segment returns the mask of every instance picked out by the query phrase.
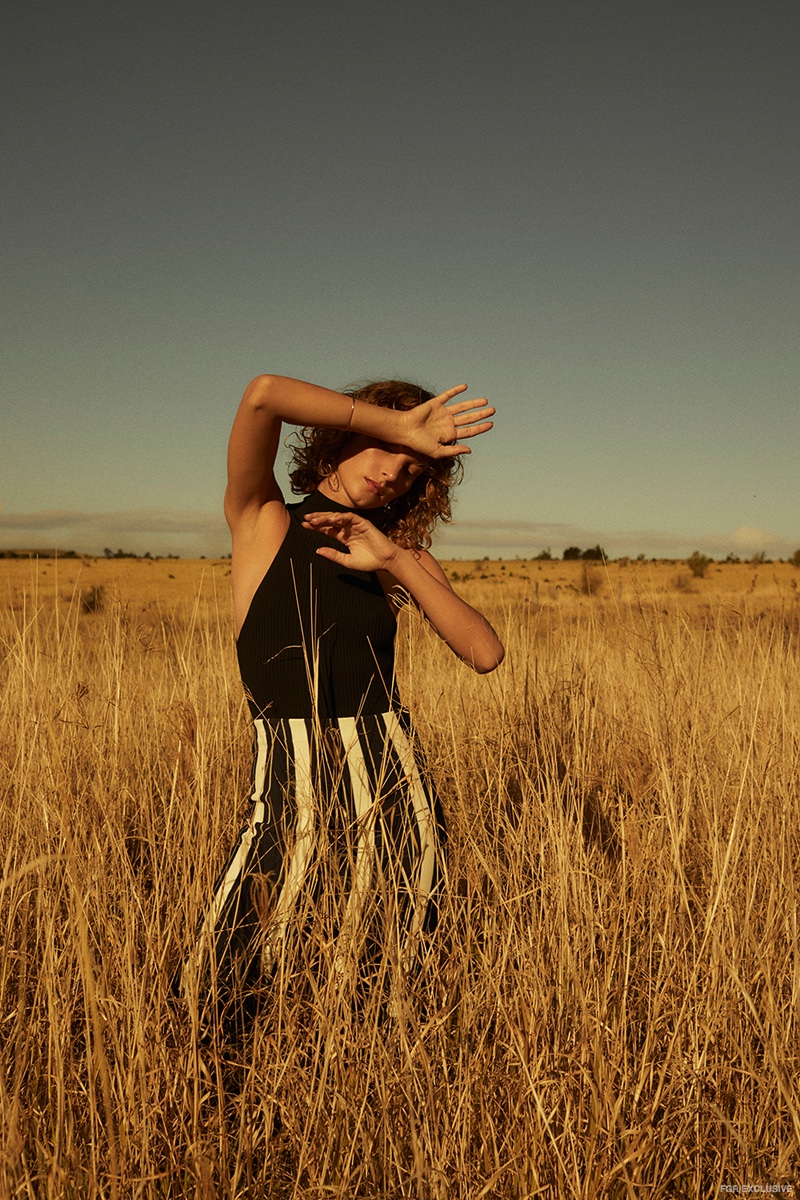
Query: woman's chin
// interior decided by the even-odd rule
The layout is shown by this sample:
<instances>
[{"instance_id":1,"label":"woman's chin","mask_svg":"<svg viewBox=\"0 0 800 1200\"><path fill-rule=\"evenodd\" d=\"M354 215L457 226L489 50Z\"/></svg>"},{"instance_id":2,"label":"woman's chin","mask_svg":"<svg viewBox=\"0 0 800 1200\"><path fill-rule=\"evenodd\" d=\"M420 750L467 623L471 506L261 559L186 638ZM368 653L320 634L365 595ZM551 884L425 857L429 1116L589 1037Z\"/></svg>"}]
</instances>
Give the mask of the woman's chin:
<instances>
[{"instance_id":1,"label":"woman's chin","mask_svg":"<svg viewBox=\"0 0 800 1200\"><path fill-rule=\"evenodd\" d=\"M375 509L383 507L388 501L381 493L375 491L367 485L363 485L360 487L354 487L350 492L352 506L361 509Z\"/></svg>"},{"instance_id":2,"label":"woman's chin","mask_svg":"<svg viewBox=\"0 0 800 1200\"><path fill-rule=\"evenodd\" d=\"M330 481L326 479L319 486L319 492L349 507L360 510L373 510L382 508L390 502L388 498L365 482L358 482L349 487L343 484L340 478L337 487L332 487Z\"/></svg>"}]
</instances>

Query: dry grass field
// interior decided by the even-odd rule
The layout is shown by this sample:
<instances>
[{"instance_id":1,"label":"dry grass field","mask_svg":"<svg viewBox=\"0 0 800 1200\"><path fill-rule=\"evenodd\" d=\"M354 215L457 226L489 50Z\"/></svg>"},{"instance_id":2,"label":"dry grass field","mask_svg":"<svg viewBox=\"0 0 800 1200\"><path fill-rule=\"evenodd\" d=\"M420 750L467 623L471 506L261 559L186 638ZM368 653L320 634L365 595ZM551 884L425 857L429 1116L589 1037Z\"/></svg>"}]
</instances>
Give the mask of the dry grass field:
<instances>
[{"instance_id":1,"label":"dry grass field","mask_svg":"<svg viewBox=\"0 0 800 1200\"><path fill-rule=\"evenodd\" d=\"M398 645L401 682L441 795L449 826L449 888L436 941L415 978L405 979L386 951L395 1002L352 1009L319 982L313 995L279 984L244 1061L199 1044L193 1010L169 1003L170 982L247 808L250 738L235 662L225 561L3 560L0 564L0 847L3 857L0 884L0 1197L240 1197L449 1200L709 1196L734 1185L789 1195L800 1171L800 947L797 864L800 859L800 571L787 564L713 564L701 579L679 563L482 562L449 564L458 589L493 620L507 644L507 661L491 676L477 677L453 658L415 614L403 615Z\"/></svg>"}]
</instances>

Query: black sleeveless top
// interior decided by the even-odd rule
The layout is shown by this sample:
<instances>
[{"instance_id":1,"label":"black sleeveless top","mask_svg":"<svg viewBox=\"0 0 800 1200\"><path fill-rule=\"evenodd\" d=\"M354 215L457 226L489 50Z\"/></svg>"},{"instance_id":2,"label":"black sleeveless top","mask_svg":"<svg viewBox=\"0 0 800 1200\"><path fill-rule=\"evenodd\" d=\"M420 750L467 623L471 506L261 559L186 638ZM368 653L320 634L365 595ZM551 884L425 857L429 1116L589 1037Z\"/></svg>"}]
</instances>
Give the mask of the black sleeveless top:
<instances>
[{"instance_id":1,"label":"black sleeveless top","mask_svg":"<svg viewBox=\"0 0 800 1200\"><path fill-rule=\"evenodd\" d=\"M320 545L344 549L336 540L301 527L305 513L321 511L354 512L378 523L378 515L348 508L317 492L288 507L290 522L285 538L253 597L237 641L238 661L252 716L267 719L319 717L326 718L385 712L399 706L394 681L394 640L397 624L377 575L342 567L314 553Z\"/></svg>"}]
</instances>

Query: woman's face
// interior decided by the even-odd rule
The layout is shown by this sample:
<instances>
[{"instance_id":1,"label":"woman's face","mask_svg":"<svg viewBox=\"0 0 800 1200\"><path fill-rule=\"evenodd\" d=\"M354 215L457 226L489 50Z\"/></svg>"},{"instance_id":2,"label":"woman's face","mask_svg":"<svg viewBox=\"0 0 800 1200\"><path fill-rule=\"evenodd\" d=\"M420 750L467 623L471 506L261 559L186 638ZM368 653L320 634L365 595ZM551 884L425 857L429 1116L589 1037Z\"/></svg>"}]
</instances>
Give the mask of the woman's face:
<instances>
[{"instance_id":1,"label":"woman's face","mask_svg":"<svg viewBox=\"0 0 800 1200\"><path fill-rule=\"evenodd\" d=\"M356 433L346 445L336 470L339 488L331 488L329 479L323 480L319 487L320 492L350 507L368 509L379 508L409 491L414 483L429 467L424 457L413 455L401 446L387 443Z\"/></svg>"}]
</instances>

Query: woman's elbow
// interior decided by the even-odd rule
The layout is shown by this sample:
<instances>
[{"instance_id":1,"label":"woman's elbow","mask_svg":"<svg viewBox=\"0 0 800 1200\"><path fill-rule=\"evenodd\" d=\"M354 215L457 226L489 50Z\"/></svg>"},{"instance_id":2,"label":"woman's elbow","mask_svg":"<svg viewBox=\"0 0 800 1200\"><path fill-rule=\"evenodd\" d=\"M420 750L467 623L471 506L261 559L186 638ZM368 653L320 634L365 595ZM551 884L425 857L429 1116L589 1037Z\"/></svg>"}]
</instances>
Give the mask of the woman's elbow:
<instances>
[{"instance_id":1,"label":"woman's elbow","mask_svg":"<svg viewBox=\"0 0 800 1200\"><path fill-rule=\"evenodd\" d=\"M505 650L502 644L498 641L495 646L486 648L481 654L474 657L472 663L473 668L479 675L487 674L493 671L503 662L505 655Z\"/></svg>"},{"instance_id":2,"label":"woman's elbow","mask_svg":"<svg viewBox=\"0 0 800 1200\"><path fill-rule=\"evenodd\" d=\"M252 408L257 410L264 407L269 399L275 382L275 377L268 374L263 374L255 377L248 386L245 393L245 398Z\"/></svg>"}]
</instances>

